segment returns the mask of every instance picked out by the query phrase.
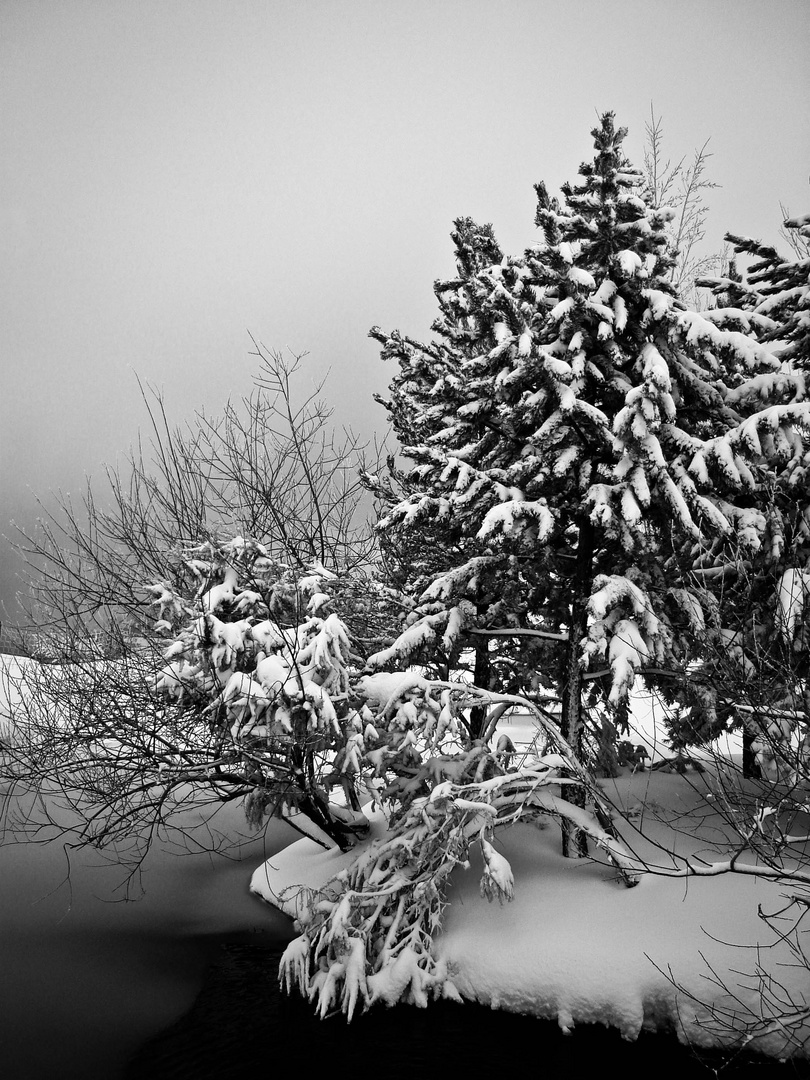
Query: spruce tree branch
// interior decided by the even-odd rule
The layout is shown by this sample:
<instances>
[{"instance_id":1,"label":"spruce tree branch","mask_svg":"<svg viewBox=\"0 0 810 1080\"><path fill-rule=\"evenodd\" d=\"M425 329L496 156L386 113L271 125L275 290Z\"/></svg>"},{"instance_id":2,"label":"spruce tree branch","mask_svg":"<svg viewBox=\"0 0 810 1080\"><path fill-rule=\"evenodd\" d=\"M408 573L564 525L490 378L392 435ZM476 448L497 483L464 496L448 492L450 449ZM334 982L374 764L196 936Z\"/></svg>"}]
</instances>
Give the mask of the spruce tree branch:
<instances>
[{"instance_id":1,"label":"spruce tree branch","mask_svg":"<svg viewBox=\"0 0 810 1080\"><path fill-rule=\"evenodd\" d=\"M558 633L529 628L497 629L470 629L468 633L481 636L496 637L518 637L525 636L536 637L564 642L569 640L569 635L564 633Z\"/></svg>"}]
</instances>

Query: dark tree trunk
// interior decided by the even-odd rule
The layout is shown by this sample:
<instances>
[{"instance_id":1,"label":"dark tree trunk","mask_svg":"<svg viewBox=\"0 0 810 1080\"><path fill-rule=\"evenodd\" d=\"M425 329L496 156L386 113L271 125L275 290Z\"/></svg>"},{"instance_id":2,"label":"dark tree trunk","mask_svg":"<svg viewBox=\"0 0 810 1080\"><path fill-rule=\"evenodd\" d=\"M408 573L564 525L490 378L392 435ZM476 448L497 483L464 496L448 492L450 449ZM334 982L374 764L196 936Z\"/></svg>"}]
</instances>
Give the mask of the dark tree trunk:
<instances>
[{"instance_id":1,"label":"dark tree trunk","mask_svg":"<svg viewBox=\"0 0 810 1080\"><path fill-rule=\"evenodd\" d=\"M296 740L290 750L290 762L297 791L296 802L297 808L304 814L344 851L349 850L353 845L353 838L348 834L344 823L335 820L330 813L328 804L320 794L315 783L314 765L312 754L303 750L307 740L307 715L303 709L296 709L293 714L293 726Z\"/></svg>"},{"instance_id":2,"label":"dark tree trunk","mask_svg":"<svg viewBox=\"0 0 810 1080\"><path fill-rule=\"evenodd\" d=\"M582 713L582 671L580 663L581 640L587 634L587 605L593 576L594 536L593 526L586 520L580 524L576 564L571 585L572 592L571 613L562 695L561 731L578 760L582 761L584 756L583 740L584 732ZM568 820L562 824L562 852L565 857L577 858L588 855L586 835ZM584 807L585 793L581 787L563 787L563 797L576 805Z\"/></svg>"},{"instance_id":3,"label":"dark tree trunk","mask_svg":"<svg viewBox=\"0 0 810 1080\"><path fill-rule=\"evenodd\" d=\"M475 648L475 663L473 681L475 686L485 690L489 689L490 671L490 663L489 642L487 638L477 638ZM487 705L473 707L470 714L470 733L473 740L481 737L488 713Z\"/></svg>"},{"instance_id":4,"label":"dark tree trunk","mask_svg":"<svg viewBox=\"0 0 810 1080\"><path fill-rule=\"evenodd\" d=\"M760 774L753 745L756 737L755 733L747 726L743 726L742 731L742 767L743 777L747 779L753 779L758 778Z\"/></svg>"}]
</instances>

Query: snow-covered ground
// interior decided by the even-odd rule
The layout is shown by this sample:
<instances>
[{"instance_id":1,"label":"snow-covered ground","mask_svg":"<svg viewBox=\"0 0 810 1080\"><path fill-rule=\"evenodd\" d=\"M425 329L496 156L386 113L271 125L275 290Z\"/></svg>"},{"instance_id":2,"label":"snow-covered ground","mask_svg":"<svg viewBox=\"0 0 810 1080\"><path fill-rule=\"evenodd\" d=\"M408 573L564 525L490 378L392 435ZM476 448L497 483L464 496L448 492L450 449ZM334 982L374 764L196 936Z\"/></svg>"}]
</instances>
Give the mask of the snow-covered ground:
<instances>
[{"instance_id":1,"label":"snow-covered ground","mask_svg":"<svg viewBox=\"0 0 810 1080\"><path fill-rule=\"evenodd\" d=\"M511 864L515 877L515 899L502 906L487 903L479 894L481 867L475 848L469 870L454 872L437 957L446 961L453 983L465 998L500 1008L558 1020L563 1029L593 1021L614 1027L631 1040L642 1030L675 1031L684 1042L706 1047L729 1035L713 1028L718 1010L737 1014L742 1024L791 1003L800 1012L793 1033L810 1040L810 981L807 964L796 966L795 958L758 914L783 908L789 888L758 877L733 874L689 879L650 872L636 888L626 889L607 862L562 859L556 823L542 829L522 824L496 832L496 844ZM654 868L672 868L671 851L712 861L727 855L726 831L707 797L711 774L625 771L617 780L600 781L606 796L626 817L621 827L625 842ZM251 891L294 918L299 890L321 888L355 855L329 851L303 838L272 855L252 873ZM519 753L542 754L529 716L503 717L498 732L509 734ZM640 701L636 710L638 741L647 741L652 759L667 756L649 712ZM778 1058L790 1052L778 1024L756 1041L756 1048ZM206 910L196 932L211 932L214 927ZM384 820L376 819L370 841L384 832ZM187 908L196 913L197 898ZM16 670L19 661L4 660Z\"/></svg>"},{"instance_id":2,"label":"snow-covered ground","mask_svg":"<svg viewBox=\"0 0 810 1080\"><path fill-rule=\"evenodd\" d=\"M468 871L455 870L437 953L447 962L454 985L465 998L496 1007L558 1020L563 1029L594 1021L618 1028L628 1040L643 1030L676 1031L683 1042L704 1047L728 1040L728 1032L715 1032L711 1010L769 1017L770 997L780 995L808 1013L797 1022L804 1038L810 1037L810 984L807 967L795 967L795 959L758 915L759 904L767 912L784 907L786 887L758 878L732 874L700 878L678 878L649 873L636 888L628 889L617 880L615 869L605 863L562 859L558 827L551 822L544 830L523 823L496 833L501 852L510 861L515 877L515 901L500 907L479 896L480 860L473 859ZM623 838L654 867L672 867L668 849L714 861L725 851L720 820L709 811L703 777L690 771L684 776L663 771L629 773L601 783L606 793L642 830L625 825ZM354 856L322 850L312 841L302 838L256 870L250 888L262 898L294 917L300 888L320 888ZM793 1055L778 1024L754 1043L758 1050L778 1058ZM385 826L378 818L373 829L380 836Z\"/></svg>"}]
</instances>

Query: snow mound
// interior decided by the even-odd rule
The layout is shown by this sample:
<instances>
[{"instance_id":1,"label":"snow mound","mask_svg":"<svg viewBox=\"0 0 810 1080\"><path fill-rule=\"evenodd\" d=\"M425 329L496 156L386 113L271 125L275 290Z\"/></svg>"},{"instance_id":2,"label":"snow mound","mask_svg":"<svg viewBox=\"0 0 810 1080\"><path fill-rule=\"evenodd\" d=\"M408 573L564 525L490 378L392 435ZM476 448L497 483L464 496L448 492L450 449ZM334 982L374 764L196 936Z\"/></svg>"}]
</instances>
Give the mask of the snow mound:
<instances>
[{"instance_id":1,"label":"snow mound","mask_svg":"<svg viewBox=\"0 0 810 1080\"><path fill-rule=\"evenodd\" d=\"M712 1029L710 1010L731 1006L729 995L710 980L709 964L726 989L736 995L735 1010L761 1016L760 983L750 974L759 963L775 973L797 1002L806 1001L806 969L787 967L791 958L775 944L758 955L753 950L764 938L768 927L757 917L758 905L779 907L780 886L749 876L727 875L687 879L648 874L637 888L628 890L618 883L615 868L605 862L563 859L557 829L522 823L496 832L495 847L508 861L514 874L514 898L509 904L490 904L478 894L482 868L480 851L475 850L468 870L454 870L436 957L463 998L493 1007L556 1020L565 1032L578 1024L598 1023L618 1029L624 1038L634 1041L642 1030L677 1033L682 1042L701 1047L718 1047L728 1038ZM303 900L321 888L356 856L357 852L325 851L307 838L295 843L255 870L250 890L294 919ZM627 775L604 783L618 806L648 805L644 821L648 842L634 835L635 849L661 867L663 861L650 840L675 845L682 853L705 852L705 837L693 836L685 852L683 835L676 837L665 822L671 808L682 812L687 801L697 797L682 776L661 773ZM785 1056L785 1043L778 1031L762 1035L752 1044L761 1053ZM372 813L370 841L385 834L385 815Z\"/></svg>"}]
</instances>

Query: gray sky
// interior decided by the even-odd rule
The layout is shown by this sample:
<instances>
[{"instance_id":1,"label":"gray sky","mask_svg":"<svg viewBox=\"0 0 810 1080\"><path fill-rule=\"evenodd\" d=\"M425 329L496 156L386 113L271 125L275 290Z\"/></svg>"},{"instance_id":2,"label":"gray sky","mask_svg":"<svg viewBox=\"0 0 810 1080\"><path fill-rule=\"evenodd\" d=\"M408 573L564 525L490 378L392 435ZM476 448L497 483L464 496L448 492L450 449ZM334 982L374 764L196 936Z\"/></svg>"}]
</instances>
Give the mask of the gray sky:
<instances>
[{"instance_id":1,"label":"gray sky","mask_svg":"<svg viewBox=\"0 0 810 1080\"><path fill-rule=\"evenodd\" d=\"M383 421L371 392L384 390L390 376L366 332L374 324L424 337L435 312L432 281L452 271L451 221L461 214L492 222L505 250L517 254L534 239L534 183L542 179L555 191L591 153L590 129L608 108L631 130L626 149L639 165L651 101L663 119L666 151L677 158L710 137L711 177L723 187L711 193L708 250L718 249L725 229L776 241L781 200L795 213L810 211L810 7L805 0L454 0L127 0L4 0L0 8L0 228L3 256L0 266L0 533L36 516L33 495L60 489L76 493L132 442L145 420L134 373L162 388L173 417L180 421L202 407L217 413L227 398L249 392L253 368L248 331L269 346L308 352L313 379L331 368L329 391L339 421L368 434ZM0 597L9 603L15 563L5 543L0 550Z\"/></svg>"}]
</instances>

